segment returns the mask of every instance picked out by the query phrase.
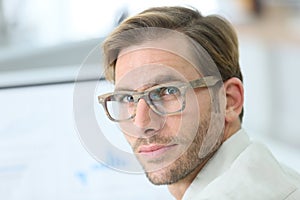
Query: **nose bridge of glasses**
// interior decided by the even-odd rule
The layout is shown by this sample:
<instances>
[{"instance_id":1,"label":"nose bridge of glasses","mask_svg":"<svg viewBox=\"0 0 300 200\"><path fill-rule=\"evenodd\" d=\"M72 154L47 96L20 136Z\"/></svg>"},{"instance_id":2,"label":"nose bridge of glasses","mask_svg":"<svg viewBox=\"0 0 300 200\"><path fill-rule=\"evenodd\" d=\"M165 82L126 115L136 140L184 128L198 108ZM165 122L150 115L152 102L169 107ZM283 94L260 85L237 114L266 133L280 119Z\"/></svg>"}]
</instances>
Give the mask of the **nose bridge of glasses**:
<instances>
[{"instance_id":1,"label":"nose bridge of glasses","mask_svg":"<svg viewBox=\"0 0 300 200\"><path fill-rule=\"evenodd\" d=\"M148 105L149 107L151 103L149 98L148 95L149 97L149 92L145 91L142 92L139 92L132 95L135 103L137 105L141 99L145 99L144 100Z\"/></svg>"}]
</instances>

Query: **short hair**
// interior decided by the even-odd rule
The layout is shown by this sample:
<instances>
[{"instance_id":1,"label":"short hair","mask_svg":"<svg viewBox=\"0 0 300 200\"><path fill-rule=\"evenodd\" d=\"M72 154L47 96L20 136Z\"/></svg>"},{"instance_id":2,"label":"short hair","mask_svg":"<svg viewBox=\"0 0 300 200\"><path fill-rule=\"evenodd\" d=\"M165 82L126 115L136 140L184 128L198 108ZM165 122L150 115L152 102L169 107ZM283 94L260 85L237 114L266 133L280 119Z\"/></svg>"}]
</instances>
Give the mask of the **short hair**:
<instances>
[{"instance_id":1,"label":"short hair","mask_svg":"<svg viewBox=\"0 0 300 200\"><path fill-rule=\"evenodd\" d=\"M230 22L218 15L213 15L203 16L197 9L184 7L175 6L173 7L156 7L150 8L142 12L123 21L105 40L103 44L103 54L104 60L105 78L110 81L114 82L115 78L115 70L116 60L121 50L136 44L130 44L126 41L120 42L118 35L126 31L141 28L146 28L153 27L162 28L179 31L192 39L201 45L207 52L215 63L219 71L223 81L225 81L233 77L239 78L243 82L243 78L239 64L239 59L238 40L235 31ZM242 122L243 116L243 109L239 117Z\"/></svg>"}]
</instances>

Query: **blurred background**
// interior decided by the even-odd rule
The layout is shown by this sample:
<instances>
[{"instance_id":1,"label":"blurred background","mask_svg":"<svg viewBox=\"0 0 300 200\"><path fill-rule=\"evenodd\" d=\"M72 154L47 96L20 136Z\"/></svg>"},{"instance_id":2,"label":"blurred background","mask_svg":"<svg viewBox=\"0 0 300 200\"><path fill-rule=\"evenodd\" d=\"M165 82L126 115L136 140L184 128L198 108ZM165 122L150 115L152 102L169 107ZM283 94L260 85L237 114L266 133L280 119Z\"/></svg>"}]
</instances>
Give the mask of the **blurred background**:
<instances>
[{"instance_id":1,"label":"blurred background","mask_svg":"<svg viewBox=\"0 0 300 200\"><path fill-rule=\"evenodd\" d=\"M169 0L163 1L156 0L148 1L113 0L107 1L85 0L0 0L0 191L1 199L11 200L16 199L124 199L172 199L165 186L152 186L143 175L135 175L118 172L108 168L94 160L80 143L73 117L73 96L74 82L81 65L91 50L101 43L106 36L124 17L132 15L149 7L163 5L189 5L200 10L202 14L220 14L232 22L238 34L240 45L240 57L241 67L244 74L245 96L245 116L243 125L253 139L264 142L280 161L300 172L300 105L300 96L298 78L300 71L300 0L204 0L190 1ZM98 58L91 59L95 67L82 81L98 80L93 70L102 70L100 54ZM112 163L119 164L112 157Z\"/></svg>"}]
</instances>

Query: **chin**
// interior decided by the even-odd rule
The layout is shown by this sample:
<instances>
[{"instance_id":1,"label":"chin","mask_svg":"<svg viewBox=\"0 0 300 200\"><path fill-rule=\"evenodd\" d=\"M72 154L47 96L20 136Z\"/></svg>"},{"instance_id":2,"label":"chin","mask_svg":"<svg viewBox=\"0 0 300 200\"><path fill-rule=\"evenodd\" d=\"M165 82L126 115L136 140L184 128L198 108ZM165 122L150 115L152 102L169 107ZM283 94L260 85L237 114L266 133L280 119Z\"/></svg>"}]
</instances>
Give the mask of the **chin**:
<instances>
[{"instance_id":1,"label":"chin","mask_svg":"<svg viewBox=\"0 0 300 200\"><path fill-rule=\"evenodd\" d=\"M152 184L157 185L169 185L174 183L177 181L172 180L172 179L169 174L165 172L160 172L164 170L158 170L160 171L150 172L146 172L146 175L148 179Z\"/></svg>"},{"instance_id":2,"label":"chin","mask_svg":"<svg viewBox=\"0 0 300 200\"><path fill-rule=\"evenodd\" d=\"M147 172L146 170L146 175L150 182L154 184L155 185L170 185L175 183L185 178L201 165L201 160L190 160L190 162L183 161L185 160L178 159L173 163L166 167L155 171Z\"/></svg>"}]
</instances>

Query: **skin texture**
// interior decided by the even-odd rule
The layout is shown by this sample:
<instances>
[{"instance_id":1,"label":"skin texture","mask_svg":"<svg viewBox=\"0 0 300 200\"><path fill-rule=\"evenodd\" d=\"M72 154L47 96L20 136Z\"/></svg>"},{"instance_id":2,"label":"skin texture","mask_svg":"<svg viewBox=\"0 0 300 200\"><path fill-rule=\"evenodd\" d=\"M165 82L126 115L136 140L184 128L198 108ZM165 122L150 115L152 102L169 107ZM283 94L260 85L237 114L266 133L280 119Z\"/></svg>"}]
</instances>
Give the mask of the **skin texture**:
<instances>
[{"instance_id":1,"label":"skin texture","mask_svg":"<svg viewBox=\"0 0 300 200\"><path fill-rule=\"evenodd\" d=\"M212 105L211 96L207 88L189 89L186 94L186 108L179 114L168 116L161 116L151 110L149 106L144 99L140 99L137 105L135 118L130 121L120 123L120 127L145 171L148 178L152 183L157 185L168 184L169 190L176 199L181 199L184 193L195 177L209 159L222 143L240 128L240 122L238 116L241 111L243 103L243 87L241 81L236 78L232 78L224 83L224 87L220 91L224 97L224 119L220 122L224 127L223 131L214 138L214 148L206 155L200 158L199 153L200 149L208 130L211 117ZM119 57L116 64L116 90L127 90L142 91L158 84L158 77L164 77L168 76L168 82L173 80L190 81L202 77L189 62L174 54L164 51L156 49L141 49L127 53Z\"/></svg>"}]
</instances>

